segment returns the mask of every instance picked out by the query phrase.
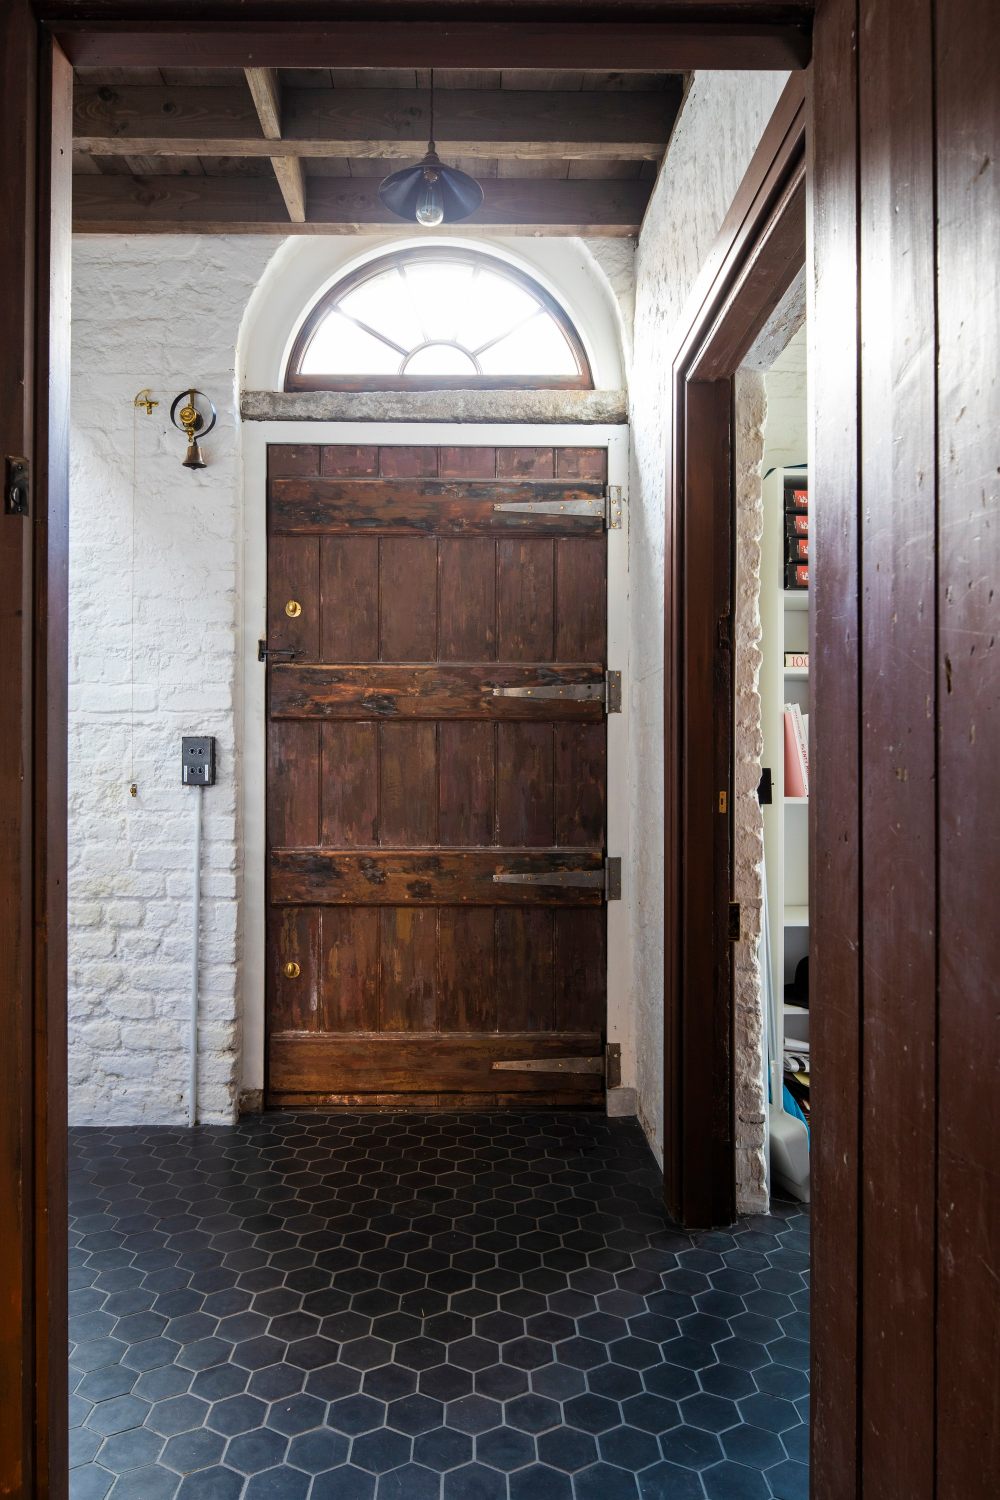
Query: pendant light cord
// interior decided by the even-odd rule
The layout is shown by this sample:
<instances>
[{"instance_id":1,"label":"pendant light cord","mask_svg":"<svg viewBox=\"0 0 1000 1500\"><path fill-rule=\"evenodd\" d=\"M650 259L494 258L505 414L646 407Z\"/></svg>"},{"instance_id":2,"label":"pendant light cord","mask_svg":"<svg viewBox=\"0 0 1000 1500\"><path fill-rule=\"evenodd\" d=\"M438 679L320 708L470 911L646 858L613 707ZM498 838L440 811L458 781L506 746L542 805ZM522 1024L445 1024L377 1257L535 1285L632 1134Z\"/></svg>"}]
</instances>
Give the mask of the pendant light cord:
<instances>
[{"instance_id":1,"label":"pendant light cord","mask_svg":"<svg viewBox=\"0 0 1000 1500\"><path fill-rule=\"evenodd\" d=\"M430 71L430 130L429 151L433 151L436 149L435 128L435 102L434 71L433 66Z\"/></svg>"}]
</instances>

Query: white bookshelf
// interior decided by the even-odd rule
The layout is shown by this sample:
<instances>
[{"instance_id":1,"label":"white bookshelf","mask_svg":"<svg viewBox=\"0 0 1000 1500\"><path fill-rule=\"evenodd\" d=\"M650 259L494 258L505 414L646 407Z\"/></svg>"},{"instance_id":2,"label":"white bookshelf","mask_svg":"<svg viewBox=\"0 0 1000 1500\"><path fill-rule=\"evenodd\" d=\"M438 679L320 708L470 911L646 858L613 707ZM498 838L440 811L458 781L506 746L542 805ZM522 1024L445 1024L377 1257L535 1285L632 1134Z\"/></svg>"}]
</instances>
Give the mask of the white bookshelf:
<instances>
[{"instance_id":1,"label":"white bookshelf","mask_svg":"<svg viewBox=\"0 0 1000 1500\"><path fill-rule=\"evenodd\" d=\"M809 1010L784 1002L784 986L793 981L797 964L809 950L808 798L785 795L783 710L786 703L797 703L804 715L810 712L809 668L784 666L785 652L809 652L809 591L788 591L783 587L785 555L784 486L786 475L804 478L804 469L787 470L778 467L763 482L764 522L761 563L762 665L760 679L763 737L762 764L772 771L772 802L763 808L771 957L774 985L778 995L779 1047L785 1039L807 1042L809 1034ZM782 1159L795 1158L794 1126L799 1124L786 1116L781 1119ZM799 1191L791 1179L778 1170L778 1186ZM779 1167L773 1154L777 1112L772 1101L772 1166ZM808 1155L804 1153L805 1183L798 1195L808 1197Z\"/></svg>"}]
</instances>

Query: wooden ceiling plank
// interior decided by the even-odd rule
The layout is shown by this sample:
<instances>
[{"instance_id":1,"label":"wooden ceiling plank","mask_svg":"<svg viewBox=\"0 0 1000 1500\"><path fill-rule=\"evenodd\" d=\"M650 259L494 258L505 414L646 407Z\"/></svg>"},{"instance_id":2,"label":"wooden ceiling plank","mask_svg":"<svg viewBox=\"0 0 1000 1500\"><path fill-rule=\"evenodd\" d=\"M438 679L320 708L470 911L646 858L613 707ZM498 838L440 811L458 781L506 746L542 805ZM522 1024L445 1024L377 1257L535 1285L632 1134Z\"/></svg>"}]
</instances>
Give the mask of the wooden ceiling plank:
<instances>
[{"instance_id":1,"label":"wooden ceiling plank","mask_svg":"<svg viewBox=\"0 0 1000 1500\"><path fill-rule=\"evenodd\" d=\"M75 231L85 233L353 233L399 224L377 199L378 178L311 178L307 217L290 225L277 184L262 178L123 177L87 176L76 180L74 196ZM649 193L649 184L637 181L537 180L489 180L483 207L457 227L462 233L489 232L613 235L637 234Z\"/></svg>"},{"instance_id":2,"label":"wooden ceiling plank","mask_svg":"<svg viewBox=\"0 0 1000 1500\"><path fill-rule=\"evenodd\" d=\"M282 88L275 68L249 67L244 72L263 135L271 142L280 141L282 134ZM287 210L288 219L294 223L304 223L306 218L306 187L302 162L294 157L271 154L271 162L275 177ZM218 155L237 155L240 153L221 150ZM209 150L198 154L212 154Z\"/></svg>"},{"instance_id":3,"label":"wooden ceiling plank","mask_svg":"<svg viewBox=\"0 0 1000 1500\"><path fill-rule=\"evenodd\" d=\"M431 131L428 91L287 89L280 93L272 69L246 70L254 109L241 88L77 88L74 106L75 149L101 154L320 157L325 156L386 159L419 155ZM658 160L663 152L680 103L681 81L672 79L673 87L656 92L582 93L462 89L437 93L434 124L439 150L453 156L533 159Z\"/></svg>"}]
</instances>

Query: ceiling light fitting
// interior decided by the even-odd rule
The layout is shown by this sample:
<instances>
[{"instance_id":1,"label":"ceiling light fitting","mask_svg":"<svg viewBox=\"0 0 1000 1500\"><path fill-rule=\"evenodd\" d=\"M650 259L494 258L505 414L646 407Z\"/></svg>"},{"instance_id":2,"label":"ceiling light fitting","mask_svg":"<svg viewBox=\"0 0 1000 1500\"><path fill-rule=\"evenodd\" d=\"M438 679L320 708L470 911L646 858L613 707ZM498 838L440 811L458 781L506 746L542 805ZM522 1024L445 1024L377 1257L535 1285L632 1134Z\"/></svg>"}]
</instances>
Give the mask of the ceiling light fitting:
<instances>
[{"instance_id":1,"label":"ceiling light fitting","mask_svg":"<svg viewBox=\"0 0 1000 1500\"><path fill-rule=\"evenodd\" d=\"M442 163L435 148L434 129L434 78L432 69L430 95L430 136L427 153L418 165L402 169L386 177L379 186L378 195L382 204L398 217L429 228L465 219L481 206L484 196L482 186L468 174Z\"/></svg>"}]
</instances>

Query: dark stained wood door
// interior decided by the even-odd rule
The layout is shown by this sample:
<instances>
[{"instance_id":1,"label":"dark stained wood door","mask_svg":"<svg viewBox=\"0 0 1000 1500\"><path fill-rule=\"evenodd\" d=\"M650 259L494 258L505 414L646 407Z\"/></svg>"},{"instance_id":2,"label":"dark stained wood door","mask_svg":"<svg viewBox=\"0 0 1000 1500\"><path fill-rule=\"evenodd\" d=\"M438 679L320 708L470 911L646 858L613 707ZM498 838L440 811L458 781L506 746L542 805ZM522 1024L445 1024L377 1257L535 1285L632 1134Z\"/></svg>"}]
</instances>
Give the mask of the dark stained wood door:
<instances>
[{"instance_id":1,"label":"dark stained wood door","mask_svg":"<svg viewBox=\"0 0 1000 1500\"><path fill-rule=\"evenodd\" d=\"M606 1009L605 806L606 533L603 513L607 457L605 449L281 446L268 449L268 908L267 1093L272 1104L486 1107L599 1103ZM591 1071L561 1071L565 1058L590 1058Z\"/></svg>"}]
</instances>

